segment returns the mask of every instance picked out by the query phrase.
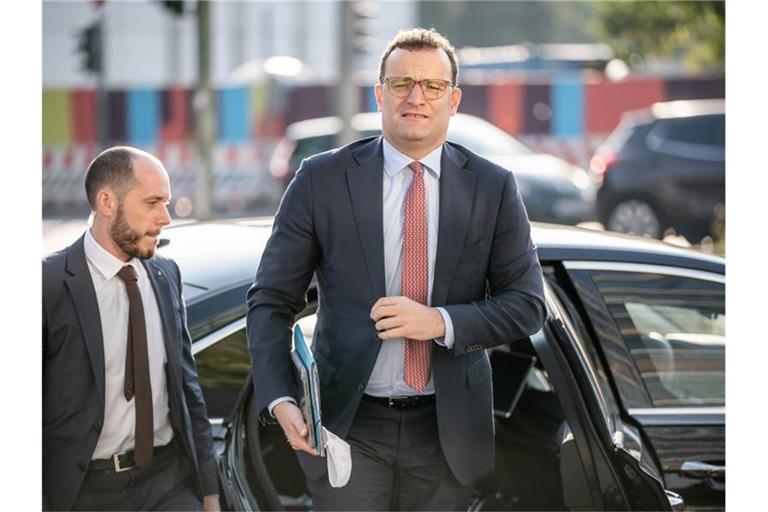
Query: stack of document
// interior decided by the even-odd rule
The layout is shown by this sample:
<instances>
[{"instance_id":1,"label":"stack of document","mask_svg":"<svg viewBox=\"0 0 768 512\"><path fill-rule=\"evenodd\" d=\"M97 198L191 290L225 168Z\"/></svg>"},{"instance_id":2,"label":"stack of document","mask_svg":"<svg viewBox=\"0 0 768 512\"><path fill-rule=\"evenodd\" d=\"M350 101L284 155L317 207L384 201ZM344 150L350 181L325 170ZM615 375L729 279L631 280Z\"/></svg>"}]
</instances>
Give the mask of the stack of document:
<instances>
[{"instance_id":1,"label":"stack of document","mask_svg":"<svg viewBox=\"0 0 768 512\"><path fill-rule=\"evenodd\" d=\"M296 367L299 387L299 406L302 411L309 430L309 443L322 457L326 456L322 433L320 398L320 388L317 364L299 325L295 324L293 332L293 348L291 353L293 361Z\"/></svg>"}]
</instances>

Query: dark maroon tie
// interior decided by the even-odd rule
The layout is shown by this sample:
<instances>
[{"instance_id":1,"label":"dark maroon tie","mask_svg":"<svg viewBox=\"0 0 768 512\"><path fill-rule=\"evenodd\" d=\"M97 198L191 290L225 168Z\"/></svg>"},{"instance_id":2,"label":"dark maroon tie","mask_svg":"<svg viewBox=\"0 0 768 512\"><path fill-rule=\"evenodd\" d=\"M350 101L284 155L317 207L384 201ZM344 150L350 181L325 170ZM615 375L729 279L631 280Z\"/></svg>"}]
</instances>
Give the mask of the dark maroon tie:
<instances>
[{"instance_id":1,"label":"dark maroon tie","mask_svg":"<svg viewBox=\"0 0 768 512\"><path fill-rule=\"evenodd\" d=\"M403 233L402 268L402 295L422 304L428 304L428 240L424 170L421 162L415 161L408 166L413 173L413 178L405 199ZM405 338L404 381L411 388L418 391L423 391L429 381L431 369L431 345L429 341L416 340Z\"/></svg>"},{"instance_id":2,"label":"dark maroon tie","mask_svg":"<svg viewBox=\"0 0 768 512\"><path fill-rule=\"evenodd\" d=\"M135 269L130 265L126 265L118 273L119 278L124 281L129 301L129 313L124 391L125 398L129 401L135 397L135 436L134 461L140 466L145 466L152 460L154 439L152 396L149 368L146 325L143 305L137 282L138 278Z\"/></svg>"}]
</instances>

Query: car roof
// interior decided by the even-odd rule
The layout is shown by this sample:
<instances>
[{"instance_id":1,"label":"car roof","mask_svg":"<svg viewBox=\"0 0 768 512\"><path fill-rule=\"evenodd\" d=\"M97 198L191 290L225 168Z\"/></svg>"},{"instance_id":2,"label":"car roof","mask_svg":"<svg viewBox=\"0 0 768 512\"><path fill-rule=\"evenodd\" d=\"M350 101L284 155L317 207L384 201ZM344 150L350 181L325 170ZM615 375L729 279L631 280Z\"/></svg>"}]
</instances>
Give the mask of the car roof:
<instances>
[{"instance_id":1,"label":"car roof","mask_svg":"<svg viewBox=\"0 0 768 512\"><path fill-rule=\"evenodd\" d=\"M725 114L725 101L721 99L709 99L705 100L685 100L654 103L651 108L655 116L659 118L686 117L702 115L721 114Z\"/></svg>"},{"instance_id":2,"label":"car roof","mask_svg":"<svg viewBox=\"0 0 768 512\"><path fill-rule=\"evenodd\" d=\"M217 289L239 286L252 281L258 267L261 254L271 233L272 217L212 221L173 226L163 231L161 254L176 260L182 270L185 289L185 297L189 301ZM652 264L666 264L719 273L725 273L725 260L720 257L658 241L619 234L552 224L533 223L532 236L542 262L568 260L630 262Z\"/></svg>"},{"instance_id":3,"label":"car roof","mask_svg":"<svg viewBox=\"0 0 768 512\"><path fill-rule=\"evenodd\" d=\"M725 114L725 100L721 99L703 99L699 100L683 100L664 102L657 102L648 107L624 112L621 116L622 121L628 121L634 123L642 123L651 122L657 119L665 119L708 115Z\"/></svg>"}]
</instances>

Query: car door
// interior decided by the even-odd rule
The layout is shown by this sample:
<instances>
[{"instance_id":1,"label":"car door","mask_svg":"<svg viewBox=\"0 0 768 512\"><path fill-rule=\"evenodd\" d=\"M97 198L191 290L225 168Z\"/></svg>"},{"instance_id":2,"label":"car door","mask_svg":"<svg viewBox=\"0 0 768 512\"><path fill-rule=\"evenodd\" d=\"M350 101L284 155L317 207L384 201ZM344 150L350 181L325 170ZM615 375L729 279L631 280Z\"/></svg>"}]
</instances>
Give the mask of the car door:
<instances>
[{"instance_id":1,"label":"car door","mask_svg":"<svg viewBox=\"0 0 768 512\"><path fill-rule=\"evenodd\" d=\"M725 117L722 113L696 116L660 119L648 135L647 140L648 147L653 151L656 164L656 172L665 185L668 207L675 205L679 212L695 218L714 218L717 214L717 209L723 207L725 199Z\"/></svg>"},{"instance_id":2,"label":"car door","mask_svg":"<svg viewBox=\"0 0 768 512\"><path fill-rule=\"evenodd\" d=\"M681 510L682 500L675 494L665 490L660 472L639 432L634 426L623 421L603 363L599 359L594 343L579 317L578 311L559 281L558 273L552 266L544 265L548 319L540 332L531 337L531 341L548 374L567 420L567 431L560 450L563 493L566 507L577 510Z\"/></svg>"},{"instance_id":3,"label":"car door","mask_svg":"<svg viewBox=\"0 0 768 512\"><path fill-rule=\"evenodd\" d=\"M636 425L650 445L663 473L666 488L679 493L685 500L687 510L725 508L725 346L724 275L671 266L600 262L569 262L566 266L607 364L627 422Z\"/></svg>"},{"instance_id":4,"label":"car door","mask_svg":"<svg viewBox=\"0 0 768 512\"><path fill-rule=\"evenodd\" d=\"M253 389L251 383L251 368L246 331L246 318L242 316L194 340L192 349L198 372L200 385L205 399L214 442L214 450L217 460L222 503L230 510L258 510L260 505L270 510L291 509L291 498L278 493L285 485L276 490L267 465L270 459L261 450L259 443L249 442L247 429L258 425L259 420L252 415L259 415L255 408L248 405L253 400ZM313 338L316 315L311 313L316 309L316 304L311 302L298 321L309 344ZM290 461L298 472L298 462L292 457ZM299 498L295 504L303 503Z\"/></svg>"}]
</instances>

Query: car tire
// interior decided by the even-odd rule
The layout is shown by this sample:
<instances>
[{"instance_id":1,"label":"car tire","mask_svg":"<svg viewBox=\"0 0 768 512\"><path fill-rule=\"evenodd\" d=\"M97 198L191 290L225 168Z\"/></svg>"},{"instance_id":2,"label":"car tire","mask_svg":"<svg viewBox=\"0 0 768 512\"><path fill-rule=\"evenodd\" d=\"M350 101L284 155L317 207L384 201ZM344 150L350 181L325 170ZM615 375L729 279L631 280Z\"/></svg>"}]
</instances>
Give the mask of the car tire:
<instances>
[{"instance_id":1,"label":"car tire","mask_svg":"<svg viewBox=\"0 0 768 512\"><path fill-rule=\"evenodd\" d=\"M636 198L627 198L617 202L607 215L605 226L607 230L659 239L663 233L664 226L662 218L657 209L653 207L650 203L644 200Z\"/></svg>"}]
</instances>

